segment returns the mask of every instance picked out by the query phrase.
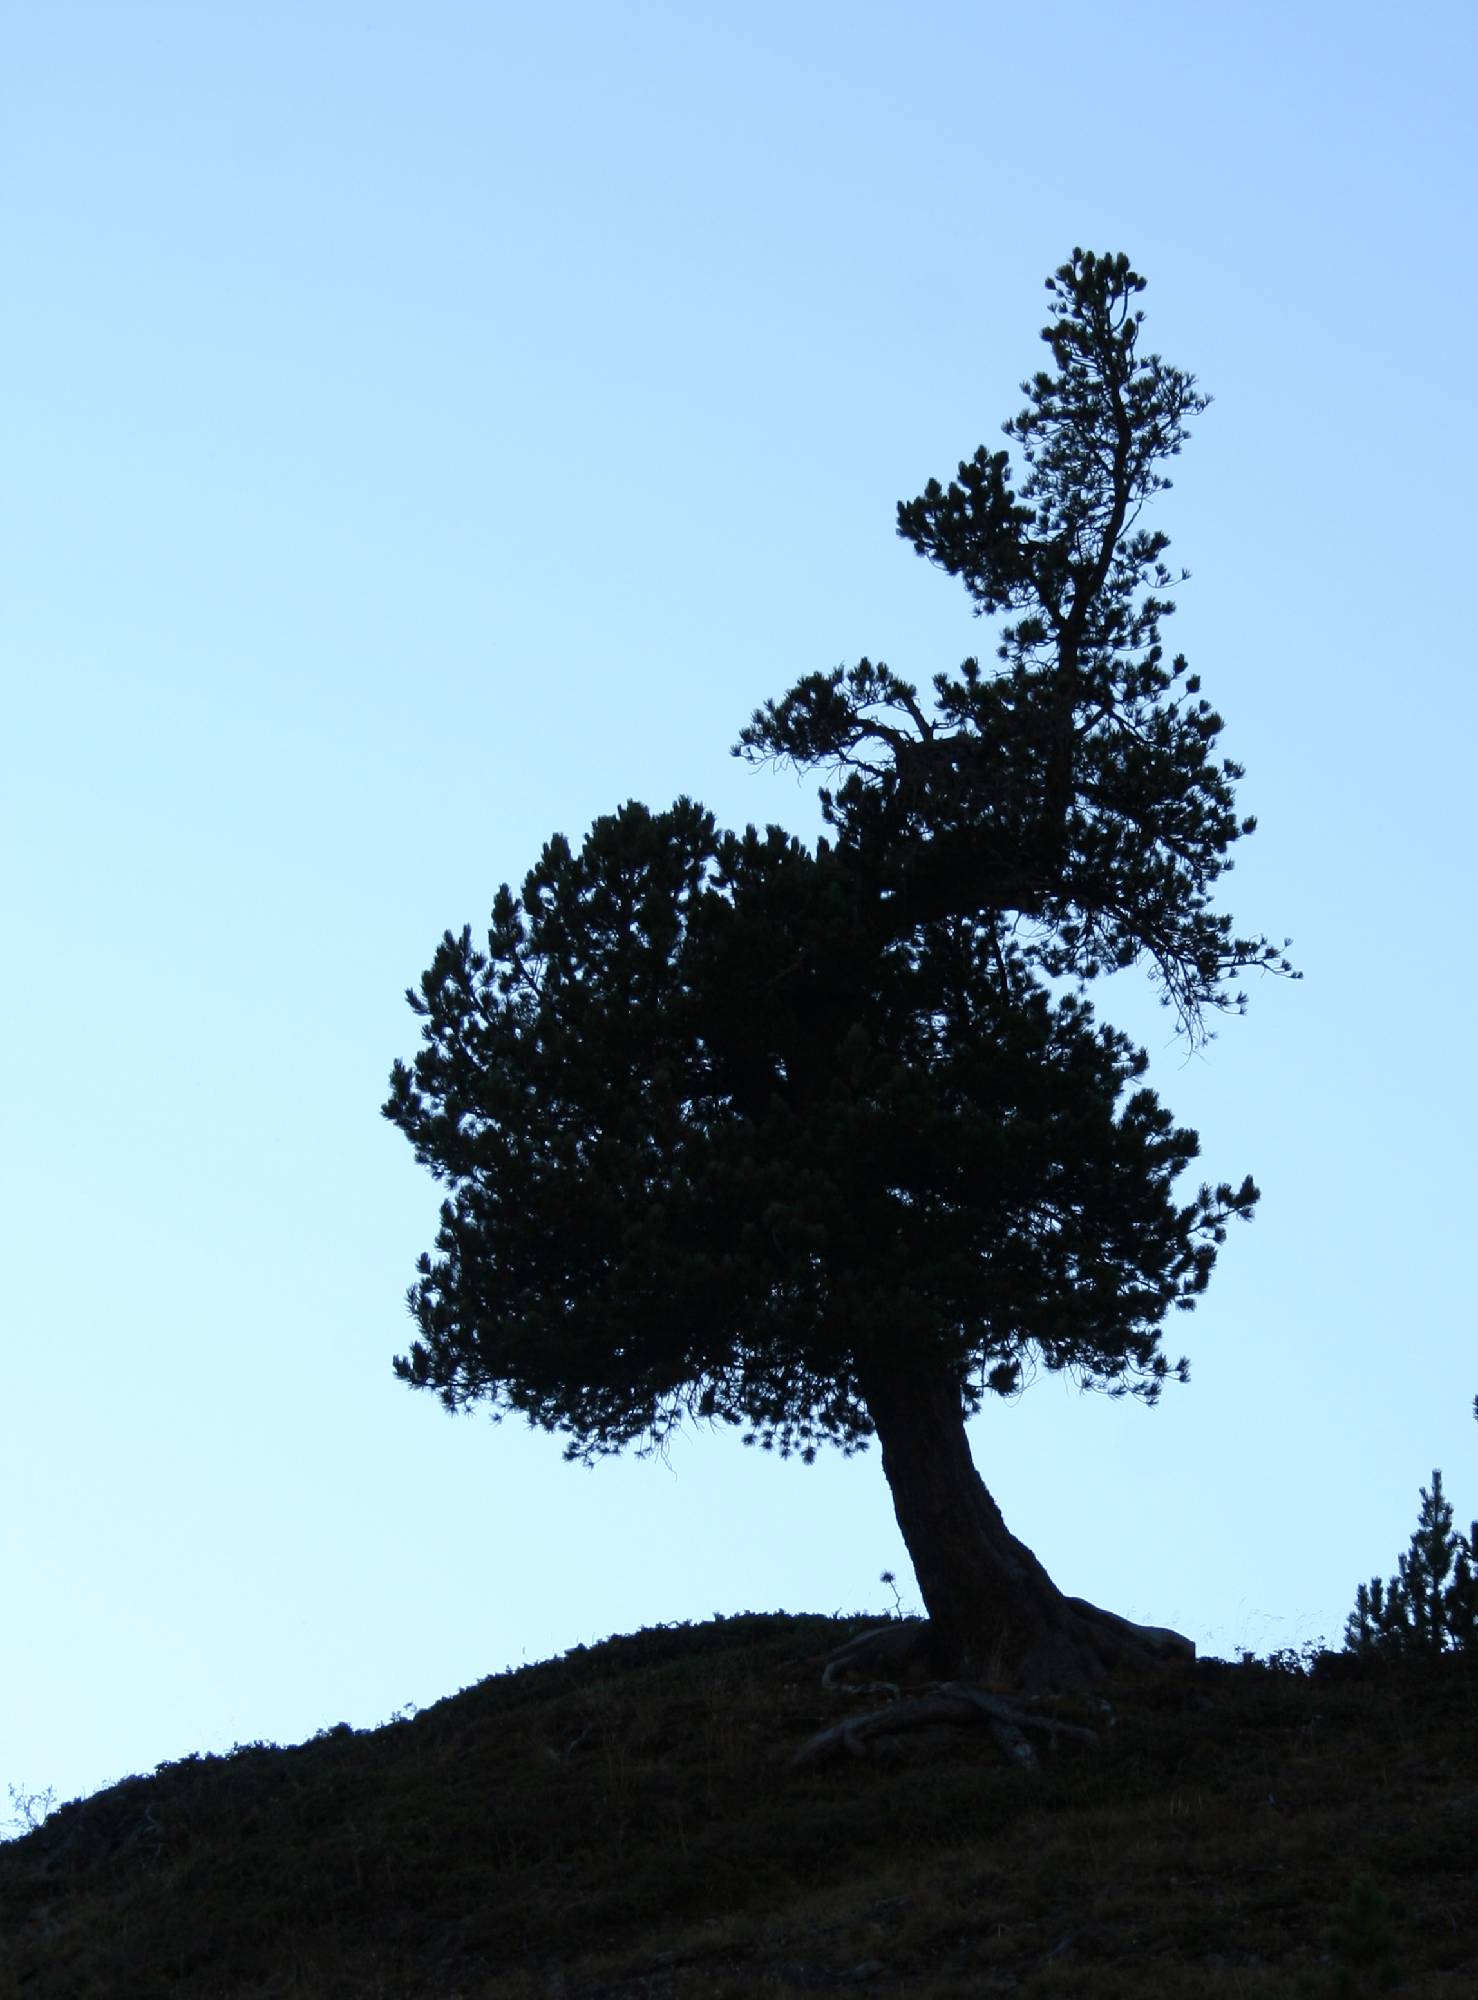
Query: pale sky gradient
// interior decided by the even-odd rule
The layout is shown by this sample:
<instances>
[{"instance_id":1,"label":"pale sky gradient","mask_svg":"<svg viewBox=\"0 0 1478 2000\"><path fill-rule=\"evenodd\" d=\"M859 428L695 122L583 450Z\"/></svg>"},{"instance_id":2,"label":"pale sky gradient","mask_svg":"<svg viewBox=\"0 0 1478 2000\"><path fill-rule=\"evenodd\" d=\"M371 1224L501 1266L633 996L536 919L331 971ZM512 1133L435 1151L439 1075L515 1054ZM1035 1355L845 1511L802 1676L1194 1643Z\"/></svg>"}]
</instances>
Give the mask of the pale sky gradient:
<instances>
[{"instance_id":1,"label":"pale sky gradient","mask_svg":"<svg viewBox=\"0 0 1478 2000\"><path fill-rule=\"evenodd\" d=\"M411 1335L402 1293L433 1233L438 1193L379 1111L391 1061L417 1040L404 999L445 927L483 923L498 884L623 799L696 794L726 820L815 825L810 790L728 758L750 710L806 672L869 655L920 681L991 645L962 592L894 537L893 506L997 433L1041 355L1042 279L1076 244L1127 252L1147 276L1151 342L1216 396L1156 517L1193 573L1170 631L1223 711L1260 827L1229 886L1242 925L1292 937L1305 982L1255 986L1251 1016L1189 1062L1136 982L1102 990L1101 1009L1147 1039L1166 1101L1202 1132L1207 1172L1263 1185L1261 1217L1233 1235L1205 1306L1169 1331L1194 1373L1152 1413L1042 1382L972 1430L986 1483L1064 1587L1228 1653L1338 1637L1358 1580L1393 1568L1436 1464L1463 1520L1478 1510L1478 1356L1469 1278L1474 1192L1473 628L1475 14L1469 5L935 5L551 5L20 3L0 28L0 193L4 240L5 1086L0 1782L68 1797L189 1752L376 1722L503 1668L645 1624L742 1610L883 1608L885 1566L917 1603L876 1456L804 1470L697 1433L661 1462L570 1468L542 1435L449 1417L389 1374Z\"/></svg>"}]
</instances>

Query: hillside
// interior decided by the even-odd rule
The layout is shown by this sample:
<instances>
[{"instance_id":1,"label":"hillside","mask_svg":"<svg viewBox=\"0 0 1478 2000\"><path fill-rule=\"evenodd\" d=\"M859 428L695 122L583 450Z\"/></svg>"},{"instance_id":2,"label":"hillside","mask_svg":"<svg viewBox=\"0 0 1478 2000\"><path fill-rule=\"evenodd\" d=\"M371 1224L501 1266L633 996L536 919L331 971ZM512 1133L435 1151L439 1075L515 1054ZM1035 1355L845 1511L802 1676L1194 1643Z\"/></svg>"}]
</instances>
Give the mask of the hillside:
<instances>
[{"instance_id":1,"label":"hillside","mask_svg":"<svg viewBox=\"0 0 1478 2000\"><path fill-rule=\"evenodd\" d=\"M1032 1773L1007 1762L984 1729L939 1729L880 1740L868 1756L793 1768L797 1747L847 1713L879 1703L820 1687L821 1661L856 1625L780 1614L645 1631L480 1683L406 1720L358 1735L342 1725L292 1749L257 1745L168 1765L57 1811L36 1831L0 1849L0 2000L268 2000L268 1996L379 1996L379 2000L644 2000L836 1991L934 1996L1278 1996L1376 1993L1397 1976L1408 1994L1478 1993L1478 1678L1462 1658L1421 1665L1210 1663L1062 1711L1098 1730L1097 1748L1065 1743Z\"/></svg>"}]
</instances>

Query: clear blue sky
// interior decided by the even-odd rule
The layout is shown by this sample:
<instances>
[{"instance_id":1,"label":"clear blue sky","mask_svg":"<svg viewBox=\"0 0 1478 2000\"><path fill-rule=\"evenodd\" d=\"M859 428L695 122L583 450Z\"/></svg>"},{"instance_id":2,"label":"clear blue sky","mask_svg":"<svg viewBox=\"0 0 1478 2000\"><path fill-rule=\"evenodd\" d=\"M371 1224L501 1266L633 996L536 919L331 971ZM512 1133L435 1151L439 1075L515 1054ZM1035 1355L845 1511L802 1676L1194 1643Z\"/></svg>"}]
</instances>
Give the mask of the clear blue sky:
<instances>
[{"instance_id":1,"label":"clear blue sky","mask_svg":"<svg viewBox=\"0 0 1478 2000\"><path fill-rule=\"evenodd\" d=\"M1260 1220L1234 1234L1203 1310L1171 1329L1194 1374L1153 1413L1042 1382L972 1430L984 1478L1064 1587L1227 1652L1337 1637L1360 1578L1394 1567L1434 1463L1464 1519L1478 1509L1473 1305L1473 634L1474 14L1459 4L1110 7L792 5L74 4L12 7L0 36L0 199L4 203L5 1099L0 1781L67 1797L184 1753L374 1722L508 1666L642 1624L739 1610L883 1607L885 1565L917 1602L876 1456L804 1470L698 1433L661 1462L570 1469L545 1437L444 1413L391 1378L414 1258L433 1233L437 1192L377 1108L417 1029L402 1000L446 926L483 922L497 885L621 799L697 794L723 817L814 825L809 791L727 756L752 707L808 671L870 655L919 680L990 644L960 591L894 538L893 505L995 434L1038 358L1044 277L1076 244L1127 251L1149 278L1149 334L1215 396L1158 515L1192 574L1172 630L1222 709L1261 827L1230 886L1243 925L1293 935L1302 985L1264 983L1206 1056L1187 1061L1134 984L1104 990L1102 1009L1146 1037L1167 1102L1202 1132L1207 1169L1264 1186Z\"/></svg>"}]
</instances>

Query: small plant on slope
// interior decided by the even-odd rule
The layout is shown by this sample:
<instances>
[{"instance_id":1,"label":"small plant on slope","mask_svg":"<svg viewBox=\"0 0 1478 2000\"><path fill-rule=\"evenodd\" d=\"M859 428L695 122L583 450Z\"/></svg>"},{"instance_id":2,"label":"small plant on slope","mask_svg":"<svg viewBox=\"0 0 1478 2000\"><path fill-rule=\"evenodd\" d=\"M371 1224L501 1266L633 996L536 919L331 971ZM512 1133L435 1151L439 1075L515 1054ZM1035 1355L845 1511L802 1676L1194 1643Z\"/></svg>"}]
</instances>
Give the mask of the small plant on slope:
<instances>
[{"instance_id":1,"label":"small plant on slope","mask_svg":"<svg viewBox=\"0 0 1478 2000\"><path fill-rule=\"evenodd\" d=\"M1440 1470L1433 1470L1431 1489L1420 1488L1421 1510L1408 1552L1398 1559L1398 1574L1383 1585L1378 1577L1358 1587L1355 1609L1346 1622L1345 1649L1358 1654L1436 1654L1473 1647L1478 1636L1478 1571L1475 1567L1478 1522L1465 1537L1454 1530L1452 1506L1443 1493Z\"/></svg>"}]
</instances>

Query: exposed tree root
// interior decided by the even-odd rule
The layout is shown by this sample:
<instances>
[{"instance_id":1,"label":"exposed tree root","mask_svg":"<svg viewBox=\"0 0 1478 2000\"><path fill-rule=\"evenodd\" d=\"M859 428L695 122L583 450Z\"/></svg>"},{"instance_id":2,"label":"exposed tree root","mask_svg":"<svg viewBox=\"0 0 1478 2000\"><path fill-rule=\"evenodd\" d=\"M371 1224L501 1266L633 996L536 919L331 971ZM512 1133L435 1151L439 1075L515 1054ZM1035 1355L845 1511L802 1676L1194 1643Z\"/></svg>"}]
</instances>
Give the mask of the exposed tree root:
<instances>
[{"instance_id":1,"label":"exposed tree root","mask_svg":"<svg viewBox=\"0 0 1478 2000\"><path fill-rule=\"evenodd\" d=\"M1002 1647L996 1664L1021 1693L1013 1699L965 1679L939 1679L951 1664L929 1620L905 1619L856 1636L828 1658L822 1678L828 1688L850 1679L852 1693L887 1695L890 1705L843 1721L807 1740L793 1758L795 1766L821 1762L841 1753L863 1757L870 1739L939 1724L966 1726L985 1724L1005 1758L1023 1769L1035 1769L1038 1759L1029 1735L1045 1736L1053 1747L1062 1738L1093 1745L1098 1739L1092 1730L1039 1713L1028 1704L1035 1695L1100 1687L1113 1676L1158 1670L1195 1661L1193 1642L1168 1628L1142 1626L1080 1599L1054 1595L1030 1645L1015 1651L1008 1668ZM926 1683L911 1697L901 1697L903 1683Z\"/></svg>"},{"instance_id":2,"label":"exposed tree root","mask_svg":"<svg viewBox=\"0 0 1478 2000\"><path fill-rule=\"evenodd\" d=\"M794 1754L793 1767L822 1762L840 1754L866 1757L868 1739L941 1723L959 1726L985 1725L1006 1759L1024 1769L1037 1769L1038 1757L1027 1736L1031 1733L1045 1735L1054 1749L1060 1737L1094 1746L1099 1738L1092 1730L1026 1709L988 1690L960 1682L944 1682L916 1697L895 1701L889 1707L851 1718L813 1736Z\"/></svg>"},{"instance_id":3,"label":"exposed tree root","mask_svg":"<svg viewBox=\"0 0 1478 2000\"><path fill-rule=\"evenodd\" d=\"M1197 1654L1192 1640L1168 1628L1143 1626L1080 1598L1062 1597L1037 1637L1017 1654L1011 1676L1014 1684L1032 1693L1094 1688L1113 1678L1193 1663Z\"/></svg>"},{"instance_id":4,"label":"exposed tree root","mask_svg":"<svg viewBox=\"0 0 1478 2000\"><path fill-rule=\"evenodd\" d=\"M1012 1685L1027 1695L1093 1690L1111 1679L1195 1662L1194 1643L1168 1628L1143 1626L1077 1598L1051 1593L1032 1606L1034 1630L1029 1640L1010 1643L1006 1634L962 1657L963 1649L950 1649L928 1619L906 1619L858 1635L830 1656L822 1676L825 1687L853 1677L885 1686L956 1679Z\"/></svg>"}]
</instances>

